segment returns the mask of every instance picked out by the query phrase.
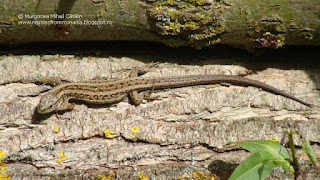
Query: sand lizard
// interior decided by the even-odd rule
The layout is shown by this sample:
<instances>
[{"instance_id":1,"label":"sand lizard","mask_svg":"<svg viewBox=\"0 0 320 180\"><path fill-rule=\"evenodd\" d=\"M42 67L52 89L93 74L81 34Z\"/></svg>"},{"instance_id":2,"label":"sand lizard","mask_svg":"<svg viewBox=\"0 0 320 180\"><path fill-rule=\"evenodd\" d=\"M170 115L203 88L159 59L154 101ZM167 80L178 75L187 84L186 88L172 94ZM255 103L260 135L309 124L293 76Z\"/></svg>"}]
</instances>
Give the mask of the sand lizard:
<instances>
[{"instance_id":1,"label":"sand lizard","mask_svg":"<svg viewBox=\"0 0 320 180\"><path fill-rule=\"evenodd\" d=\"M135 105L140 105L141 100L138 96L138 92L148 90L157 89L176 88L190 86L223 83L228 83L243 86L253 86L275 94L280 95L298 102L307 106L312 107L313 105L305 102L288 93L261 82L259 81L242 77L233 75L192 75L188 76L181 76L158 78L128 77L130 78L115 80L67 83L53 88L42 97L37 107L38 113L42 114L59 111L73 110L74 104L69 102L69 100L76 100L96 104L107 104L119 102L126 97L129 96ZM150 98L150 94L146 94L144 99Z\"/></svg>"}]
</instances>

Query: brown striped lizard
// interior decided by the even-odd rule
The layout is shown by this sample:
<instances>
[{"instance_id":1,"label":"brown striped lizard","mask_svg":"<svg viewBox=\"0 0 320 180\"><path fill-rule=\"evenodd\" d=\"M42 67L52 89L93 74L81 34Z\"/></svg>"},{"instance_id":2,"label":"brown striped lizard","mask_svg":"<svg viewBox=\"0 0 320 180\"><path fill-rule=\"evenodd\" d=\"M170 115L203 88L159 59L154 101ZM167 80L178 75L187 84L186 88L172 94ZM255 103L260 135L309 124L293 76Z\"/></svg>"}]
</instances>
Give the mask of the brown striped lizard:
<instances>
[{"instance_id":1,"label":"brown striped lizard","mask_svg":"<svg viewBox=\"0 0 320 180\"><path fill-rule=\"evenodd\" d=\"M224 83L228 83L236 85L257 87L274 94L280 95L298 102L309 107L313 107L314 106L286 92L256 80L255 80L233 75L191 75L187 76L179 76L159 78L132 77L116 80L107 80L82 82L66 83L53 88L42 97L37 107L38 113L43 114L53 112L71 110L74 108L74 104L69 102L69 100L76 100L96 104L105 104L116 103L129 96L135 105L138 105L142 102L138 95L138 92L143 91L150 90L150 93L145 94L144 99L156 99L150 95L153 89L157 89L176 88L190 86ZM137 74L136 72L131 74Z\"/></svg>"}]
</instances>

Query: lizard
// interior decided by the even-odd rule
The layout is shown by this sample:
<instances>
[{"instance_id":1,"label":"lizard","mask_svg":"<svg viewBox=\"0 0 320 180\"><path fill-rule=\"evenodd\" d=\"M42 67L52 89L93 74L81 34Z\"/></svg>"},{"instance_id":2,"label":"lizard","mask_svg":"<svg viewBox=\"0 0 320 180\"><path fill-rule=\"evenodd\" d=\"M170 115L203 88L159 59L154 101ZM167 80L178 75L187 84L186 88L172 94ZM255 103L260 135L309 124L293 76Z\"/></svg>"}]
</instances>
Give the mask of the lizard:
<instances>
[{"instance_id":1,"label":"lizard","mask_svg":"<svg viewBox=\"0 0 320 180\"><path fill-rule=\"evenodd\" d=\"M309 107L313 107L314 106L296 97L291 94L259 81L235 75L190 75L186 76L177 76L158 78L132 77L116 80L105 80L95 81L66 83L55 87L48 91L40 100L40 102L36 108L39 114L43 114L60 111L72 110L75 106L74 103L70 103L69 100L76 100L96 104L110 104L119 102L128 96L132 101L134 105L138 105L143 101L138 97L138 92L150 90L150 93L145 93L144 98L147 100L156 99L150 95L154 89L158 89L177 88L189 86L203 85L223 83L228 83L241 86L251 86L259 88L265 91L291 99Z\"/></svg>"}]
</instances>

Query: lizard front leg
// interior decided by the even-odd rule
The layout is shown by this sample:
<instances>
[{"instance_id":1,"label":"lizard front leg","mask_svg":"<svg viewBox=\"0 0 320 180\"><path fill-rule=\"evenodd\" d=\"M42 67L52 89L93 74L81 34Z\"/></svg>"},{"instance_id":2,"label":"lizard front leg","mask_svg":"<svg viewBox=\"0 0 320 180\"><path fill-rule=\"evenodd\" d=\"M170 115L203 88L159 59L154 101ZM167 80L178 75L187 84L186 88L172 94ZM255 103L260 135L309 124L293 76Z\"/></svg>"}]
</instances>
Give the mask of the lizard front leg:
<instances>
[{"instance_id":1,"label":"lizard front leg","mask_svg":"<svg viewBox=\"0 0 320 180\"><path fill-rule=\"evenodd\" d=\"M146 73L153 67L157 66L160 63L151 63L142 68L135 68L130 72L129 77L134 77L145 74ZM139 98L139 93L136 91L131 91L133 92L129 92L128 95L133 104L137 106L137 105L141 104L142 101L140 97ZM155 97L151 97L154 90L154 88L151 89L153 90L149 92L144 94L144 99L149 100L153 100L157 98L159 96Z\"/></svg>"},{"instance_id":2,"label":"lizard front leg","mask_svg":"<svg viewBox=\"0 0 320 180\"><path fill-rule=\"evenodd\" d=\"M65 97L64 97L60 99L57 103L53 105L54 107L52 108L56 111L70 111L74 109L75 103L69 103L69 98Z\"/></svg>"}]
</instances>

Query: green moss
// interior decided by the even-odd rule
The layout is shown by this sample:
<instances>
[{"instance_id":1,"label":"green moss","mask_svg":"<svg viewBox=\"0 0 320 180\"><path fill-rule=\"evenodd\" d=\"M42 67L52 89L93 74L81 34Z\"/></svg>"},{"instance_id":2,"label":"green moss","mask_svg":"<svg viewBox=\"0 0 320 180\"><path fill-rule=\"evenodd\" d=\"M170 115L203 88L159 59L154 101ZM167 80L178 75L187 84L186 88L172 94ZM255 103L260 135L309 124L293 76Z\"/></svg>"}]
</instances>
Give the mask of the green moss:
<instances>
[{"instance_id":1,"label":"green moss","mask_svg":"<svg viewBox=\"0 0 320 180\"><path fill-rule=\"evenodd\" d=\"M162 36L161 38L165 44L176 47L181 46L191 46L198 49L219 42L224 32L224 26L223 9L221 4L217 2L214 3L208 0L182 0L178 1L174 0L167 0L165 1L155 1L147 3L148 9L148 13L150 20L150 24L155 28L157 33Z\"/></svg>"}]
</instances>

